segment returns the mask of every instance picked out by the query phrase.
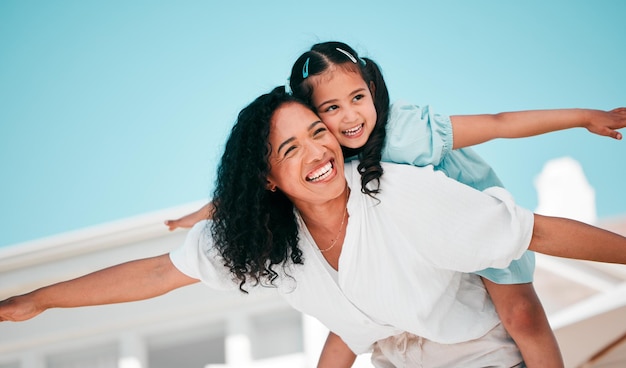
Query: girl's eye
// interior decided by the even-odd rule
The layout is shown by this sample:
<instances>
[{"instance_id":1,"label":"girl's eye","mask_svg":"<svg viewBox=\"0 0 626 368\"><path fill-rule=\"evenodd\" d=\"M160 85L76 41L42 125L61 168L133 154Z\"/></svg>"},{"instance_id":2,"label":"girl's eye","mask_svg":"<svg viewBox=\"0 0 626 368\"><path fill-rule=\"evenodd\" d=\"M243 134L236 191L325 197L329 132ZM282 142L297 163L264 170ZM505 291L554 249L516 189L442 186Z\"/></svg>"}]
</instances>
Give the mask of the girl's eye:
<instances>
[{"instance_id":1,"label":"girl's eye","mask_svg":"<svg viewBox=\"0 0 626 368\"><path fill-rule=\"evenodd\" d=\"M328 107L323 111L328 112L333 111L339 108L338 107L337 105L332 105Z\"/></svg>"},{"instance_id":2,"label":"girl's eye","mask_svg":"<svg viewBox=\"0 0 626 368\"><path fill-rule=\"evenodd\" d=\"M353 100L356 101L358 101L364 98L365 96L363 94L359 94L359 95L354 96Z\"/></svg>"}]
</instances>

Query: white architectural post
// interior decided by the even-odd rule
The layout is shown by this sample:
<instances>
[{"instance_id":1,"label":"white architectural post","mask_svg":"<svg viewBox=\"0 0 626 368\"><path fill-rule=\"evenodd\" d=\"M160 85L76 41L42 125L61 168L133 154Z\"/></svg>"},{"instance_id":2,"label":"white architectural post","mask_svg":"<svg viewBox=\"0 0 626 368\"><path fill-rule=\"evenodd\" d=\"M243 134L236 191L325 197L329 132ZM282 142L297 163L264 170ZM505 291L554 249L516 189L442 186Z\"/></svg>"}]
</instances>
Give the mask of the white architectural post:
<instances>
[{"instance_id":1,"label":"white architectural post","mask_svg":"<svg viewBox=\"0 0 626 368\"><path fill-rule=\"evenodd\" d=\"M316 367L321 352L329 332L327 328L316 319L303 313L302 316L304 351L307 367Z\"/></svg>"},{"instance_id":2,"label":"white architectural post","mask_svg":"<svg viewBox=\"0 0 626 368\"><path fill-rule=\"evenodd\" d=\"M119 343L119 348L120 354L118 362L118 368L148 368L147 356L148 356L146 343L141 337L134 334L126 334L121 336Z\"/></svg>"},{"instance_id":3,"label":"white architectural post","mask_svg":"<svg viewBox=\"0 0 626 368\"><path fill-rule=\"evenodd\" d=\"M535 185L538 195L538 206L534 212L545 215L565 217L591 224L594 224L597 220L595 196L595 191L588 181L579 162L569 157L564 157L548 161L540 174L535 180Z\"/></svg>"},{"instance_id":4,"label":"white architectural post","mask_svg":"<svg viewBox=\"0 0 626 368\"><path fill-rule=\"evenodd\" d=\"M247 315L237 315L229 317L227 324L227 335L225 343L225 358L227 366L240 367L248 366L252 363L251 342L250 340L251 330L249 318Z\"/></svg>"}]
</instances>

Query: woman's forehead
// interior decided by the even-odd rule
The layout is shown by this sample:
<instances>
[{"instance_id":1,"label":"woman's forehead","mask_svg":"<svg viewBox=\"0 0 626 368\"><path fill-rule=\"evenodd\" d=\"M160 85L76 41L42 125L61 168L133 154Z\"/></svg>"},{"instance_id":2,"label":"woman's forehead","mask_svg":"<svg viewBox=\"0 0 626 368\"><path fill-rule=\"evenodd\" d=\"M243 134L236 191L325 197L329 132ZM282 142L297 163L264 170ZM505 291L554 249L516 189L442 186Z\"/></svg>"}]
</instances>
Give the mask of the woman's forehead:
<instances>
[{"instance_id":1,"label":"woman's forehead","mask_svg":"<svg viewBox=\"0 0 626 368\"><path fill-rule=\"evenodd\" d=\"M318 116L309 108L300 103L294 102L289 102L282 105L277 109L272 117L271 126L271 130L282 130L294 132L301 129L307 129L312 123L320 120Z\"/></svg>"}]
</instances>

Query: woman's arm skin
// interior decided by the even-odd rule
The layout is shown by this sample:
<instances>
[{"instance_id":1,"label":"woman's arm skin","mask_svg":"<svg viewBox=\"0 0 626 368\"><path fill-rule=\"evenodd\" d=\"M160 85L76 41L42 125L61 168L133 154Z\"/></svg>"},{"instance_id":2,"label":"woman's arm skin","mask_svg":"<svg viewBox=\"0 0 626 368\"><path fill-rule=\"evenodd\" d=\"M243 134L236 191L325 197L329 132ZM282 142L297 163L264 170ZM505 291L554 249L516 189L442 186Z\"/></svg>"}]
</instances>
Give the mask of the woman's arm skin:
<instances>
[{"instance_id":1,"label":"woman's arm skin","mask_svg":"<svg viewBox=\"0 0 626 368\"><path fill-rule=\"evenodd\" d=\"M554 131L578 127L583 127L593 133L618 139L622 139L622 134L616 130L626 127L626 108L621 107L608 111L584 109L529 110L531 111L507 112L496 114L472 115L461 115L451 116L454 140L452 148L456 149L476 145L497 138L518 138L534 136Z\"/></svg>"},{"instance_id":2,"label":"woman's arm skin","mask_svg":"<svg viewBox=\"0 0 626 368\"><path fill-rule=\"evenodd\" d=\"M556 217L544 216L535 214L533 233L529 249L540 253L567 258L613 263L626 264L626 237L574 220Z\"/></svg>"},{"instance_id":3,"label":"woman's arm skin","mask_svg":"<svg viewBox=\"0 0 626 368\"><path fill-rule=\"evenodd\" d=\"M114 266L71 280L50 285L20 296L15 296L0 302L0 321L23 321L34 317L50 308L64 308L99 305L143 300L161 295L178 288L199 281L185 275L175 268L170 259L168 253L160 256L133 261Z\"/></svg>"},{"instance_id":4,"label":"woman's arm skin","mask_svg":"<svg viewBox=\"0 0 626 368\"><path fill-rule=\"evenodd\" d=\"M340 337L330 331L320 356L317 368L351 368L357 356L354 354Z\"/></svg>"}]
</instances>

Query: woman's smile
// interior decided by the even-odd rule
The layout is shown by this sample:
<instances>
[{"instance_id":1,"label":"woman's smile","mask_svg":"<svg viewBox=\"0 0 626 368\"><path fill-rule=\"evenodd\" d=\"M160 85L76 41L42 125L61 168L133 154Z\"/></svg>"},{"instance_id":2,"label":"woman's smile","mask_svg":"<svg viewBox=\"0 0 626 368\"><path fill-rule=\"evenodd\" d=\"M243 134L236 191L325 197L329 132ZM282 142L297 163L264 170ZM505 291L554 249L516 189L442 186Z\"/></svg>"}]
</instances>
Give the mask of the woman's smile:
<instances>
[{"instance_id":1,"label":"woman's smile","mask_svg":"<svg viewBox=\"0 0 626 368\"><path fill-rule=\"evenodd\" d=\"M346 183L344 175L343 157L341 149L336 139L313 111L307 107L298 103L290 103L277 108L272 118L269 139L270 147L274 147L269 159L271 168L268 177L269 184L278 188L293 201L320 202L319 198L323 196L324 200L337 198L345 189Z\"/></svg>"},{"instance_id":2,"label":"woman's smile","mask_svg":"<svg viewBox=\"0 0 626 368\"><path fill-rule=\"evenodd\" d=\"M321 166L317 168L308 174L305 179L309 182L317 182L324 181L333 177L336 172L334 169L334 160L329 160L328 162Z\"/></svg>"}]
</instances>

